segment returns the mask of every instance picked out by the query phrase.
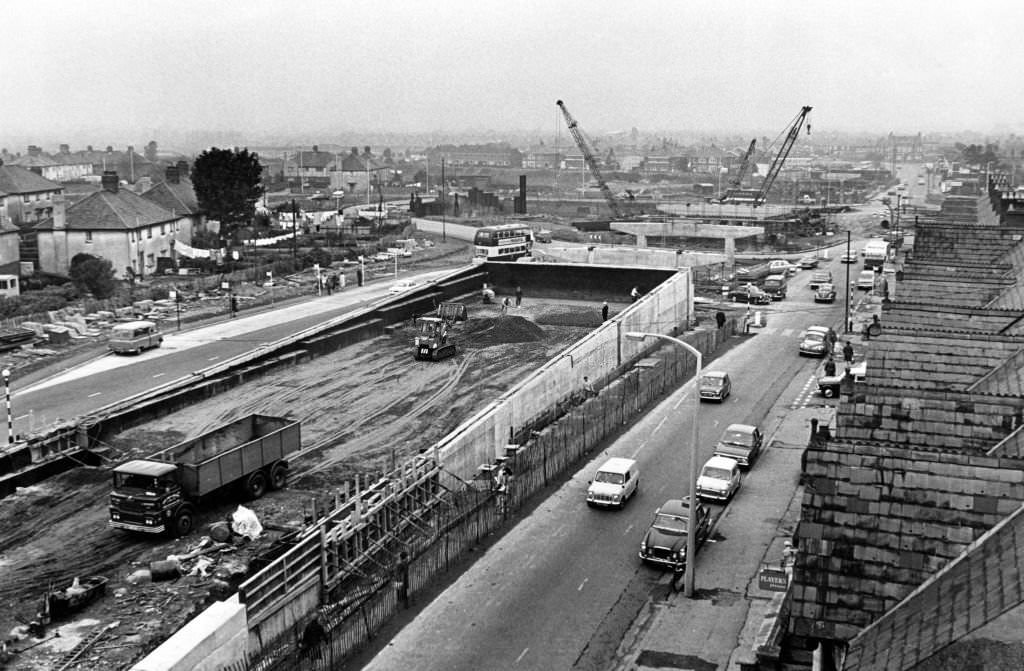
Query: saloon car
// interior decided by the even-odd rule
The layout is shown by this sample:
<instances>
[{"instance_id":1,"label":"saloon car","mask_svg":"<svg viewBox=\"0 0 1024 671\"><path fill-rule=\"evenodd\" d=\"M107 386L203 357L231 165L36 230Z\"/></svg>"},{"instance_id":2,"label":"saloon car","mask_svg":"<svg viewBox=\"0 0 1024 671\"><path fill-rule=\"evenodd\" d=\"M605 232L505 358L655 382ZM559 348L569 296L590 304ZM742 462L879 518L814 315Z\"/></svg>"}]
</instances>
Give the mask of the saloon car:
<instances>
[{"instance_id":1,"label":"saloon car","mask_svg":"<svg viewBox=\"0 0 1024 671\"><path fill-rule=\"evenodd\" d=\"M762 451L763 435L756 426L738 423L729 425L725 430L714 449L714 455L735 459L741 468L747 469L756 461Z\"/></svg>"},{"instance_id":2,"label":"saloon car","mask_svg":"<svg viewBox=\"0 0 1024 671\"><path fill-rule=\"evenodd\" d=\"M686 552L687 536L690 529L689 518L691 507L690 496L679 499L670 499L655 511L654 518L641 543L639 557L645 562L670 567L677 572L685 571L687 561ZM695 534L695 546L697 550L710 535L711 519L710 511L706 505L697 503L693 509L695 520L693 526Z\"/></svg>"},{"instance_id":3,"label":"saloon car","mask_svg":"<svg viewBox=\"0 0 1024 671\"><path fill-rule=\"evenodd\" d=\"M727 372L721 371L707 371L703 373L698 385L700 400L703 401L708 400L723 401L731 394L731 380Z\"/></svg>"}]
</instances>

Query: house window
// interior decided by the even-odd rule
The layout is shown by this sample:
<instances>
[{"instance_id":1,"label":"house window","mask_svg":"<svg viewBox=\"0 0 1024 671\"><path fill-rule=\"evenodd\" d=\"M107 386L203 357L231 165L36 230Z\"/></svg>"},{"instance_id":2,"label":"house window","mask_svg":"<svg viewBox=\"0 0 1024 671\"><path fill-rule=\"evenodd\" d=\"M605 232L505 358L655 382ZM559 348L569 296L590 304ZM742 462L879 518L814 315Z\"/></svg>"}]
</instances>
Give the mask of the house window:
<instances>
[{"instance_id":1,"label":"house window","mask_svg":"<svg viewBox=\"0 0 1024 671\"><path fill-rule=\"evenodd\" d=\"M85 234L85 242L88 244L93 242L92 232L90 231L86 231Z\"/></svg>"},{"instance_id":2,"label":"house window","mask_svg":"<svg viewBox=\"0 0 1024 671\"><path fill-rule=\"evenodd\" d=\"M135 242L135 234L134 230L129 232L130 236L130 242Z\"/></svg>"},{"instance_id":3,"label":"house window","mask_svg":"<svg viewBox=\"0 0 1024 671\"><path fill-rule=\"evenodd\" d=\"M151 227L147 229L147 239L151 239L153 236L153 228Z\"/></svg>"},{"instance_id":4,"label":"house window","mask_svg":"<svg viewBox=\"0 0 1024 671\"><path fill-rule=\"evenodd\" d=\"M160 228L161 230L161 236L165 236L166 234L166 224L161 224Z\"/></svg>"},{"instance_id":5,"label":"house window","mask_svg":"<svg viewBox=\"0 0 1024 671\"><path fill-rule=\"evenodd\" d=\"M31 196L27 194L22 196L24 204L25 203L30 203L31 201Z\"/></svg>"},{"instance_id":6,"label":"house window","mask_svg":"<svg viewBox=\"0 0 1024 671\"><path fill-rule=\"evenodd\" d=\"M0 279L0 290L4 290L8 289L8 281L4 279Z\"/></svg>"}]
</instances>

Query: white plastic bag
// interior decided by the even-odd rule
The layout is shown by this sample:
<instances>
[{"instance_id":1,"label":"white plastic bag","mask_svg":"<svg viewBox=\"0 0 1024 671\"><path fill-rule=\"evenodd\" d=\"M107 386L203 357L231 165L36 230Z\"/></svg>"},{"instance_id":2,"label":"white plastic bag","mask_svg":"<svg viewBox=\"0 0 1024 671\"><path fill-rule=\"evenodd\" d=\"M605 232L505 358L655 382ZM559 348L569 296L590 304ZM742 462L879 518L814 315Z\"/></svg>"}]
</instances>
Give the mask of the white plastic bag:
<instances>
[{"instance_id":1,"label":"white plastic bag","mask_svg":"<svg viewBox=\"0 0 1024 671\"><path fill-rule=\"evenodd\" d=\"M256 515L252 510L240 505L232 515L231 529L236 534L244 537L250 540L254 540L261 534L263 529Z\"/></svg>"}]
</instances>

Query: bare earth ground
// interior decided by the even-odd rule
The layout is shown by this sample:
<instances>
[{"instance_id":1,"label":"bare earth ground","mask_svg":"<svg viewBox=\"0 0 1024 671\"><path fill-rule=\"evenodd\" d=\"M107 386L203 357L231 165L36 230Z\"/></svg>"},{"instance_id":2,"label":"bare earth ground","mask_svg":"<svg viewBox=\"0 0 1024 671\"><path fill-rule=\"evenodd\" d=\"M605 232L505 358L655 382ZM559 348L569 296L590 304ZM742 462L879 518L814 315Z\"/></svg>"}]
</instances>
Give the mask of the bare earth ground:
<instances>
[{"instance_id":1,"label":"bare earth ground","mask_svg":"<svg viewBox=\"0 0 1024 671\"><path fill-rule=\"evenodd\" d=\"M183 554L196 547L212 522L223 519L236 509L239 499L229 496L204 509L195 532L179 540L141 538L106 528L109 475L107 469L78 468L0 501L0 639L34 615L47 584L63 585L75 576L104 575L110 579L106 596L77 615L76 628L50 626L46 641L14 657L9 669L55 669L63 652L100 627L119 622L84 655L78 669L124 669L170 635L214 598L240 583L250 558L269 549L284 530L301 528L315 501L323 512L334 495L357 474L375 476L406 456L428 447L510 386L600 323L599 307L588 303L532 304L528 299L522 308L511 308L505 317L496 305L469 305L470 320L455 331L465 351L440 363L413 360L411 326L294 367L275 371L224 394L111 439L111 465L145 455L230 420L255 412L301 418L303 447L322 446L296 461L288 488L247 504L269 529L256 541L236 539L211 553L210 577L188 576L165 582L129 581L130 574L172 554ZM195 558L181 562L185 573L197 566ZM37 641L30 638L16 644L20 649Z\"/></svg>"}]
</instances>

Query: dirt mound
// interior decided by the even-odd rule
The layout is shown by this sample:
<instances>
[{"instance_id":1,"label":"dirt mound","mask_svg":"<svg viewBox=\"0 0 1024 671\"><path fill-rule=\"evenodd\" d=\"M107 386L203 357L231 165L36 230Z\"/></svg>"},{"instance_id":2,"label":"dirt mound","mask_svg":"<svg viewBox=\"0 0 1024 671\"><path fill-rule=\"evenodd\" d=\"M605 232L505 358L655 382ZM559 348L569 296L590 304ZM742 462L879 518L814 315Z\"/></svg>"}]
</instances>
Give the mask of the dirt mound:
<instances>
[{"instance_id":1,"label":"dirt mound","mask_svg":"<svg viewBox=\"0 0 1024 671\"><path fill-rule=\"evenodd\" d=\"M537 342L545 339L546 335L543 329L533 322L520 316L512 315L478 318L469 320L462 329L468 341L475 345L482 346L526 342Z\"/></svg>"},{"instance_id":2,"label":"dirt mound","mask_svg":"<svg viewBox=\"0 0 1024 671\"><path fill-rule=\"evenodd\" d=\"M539 324L558 326L596 327L602 324L600 304L593 307L583 306L576 308L568 307L558 310L550 310L539 313L534 320Z\"/></svg>"}]
</instances>

